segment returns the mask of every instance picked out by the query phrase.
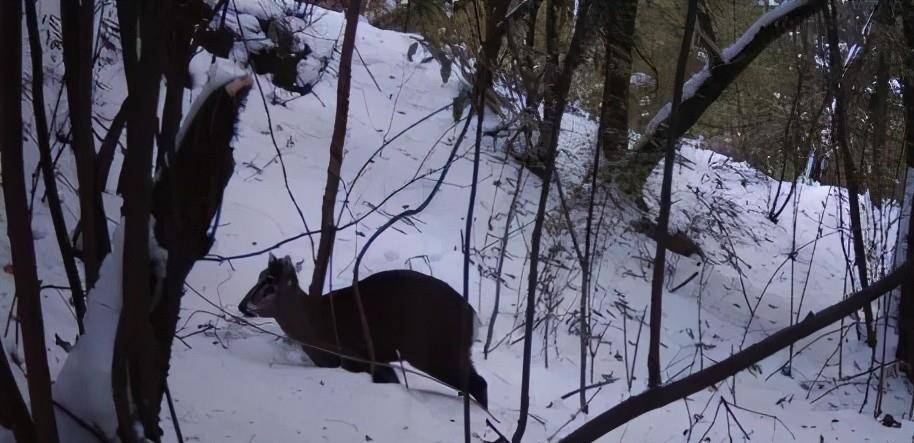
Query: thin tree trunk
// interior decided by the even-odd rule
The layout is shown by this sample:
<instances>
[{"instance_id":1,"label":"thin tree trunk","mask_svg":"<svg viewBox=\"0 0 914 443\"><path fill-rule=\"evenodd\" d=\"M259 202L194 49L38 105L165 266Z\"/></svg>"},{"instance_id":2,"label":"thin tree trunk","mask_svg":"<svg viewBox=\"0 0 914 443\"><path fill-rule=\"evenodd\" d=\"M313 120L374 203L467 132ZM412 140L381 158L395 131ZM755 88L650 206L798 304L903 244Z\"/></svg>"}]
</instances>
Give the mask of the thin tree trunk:
<instances>
[{"instance_id":1,"label":"thin tree trunk","mask_svg":"<svg viewBox=\"0 0 914 443\"><path fill-rule=\"evenodd\" d=\"M127 136L128 149L124 161L124 221L125 227L123 267L123 305L117 330L112 375L112 385L119 427L118 433L123 442L135 442L144 437L156 441L162 433L158 426L158 416L151 413L159 407L147 401L155 396L156 371L152 364L153 341L151 327L147 315L151 303L149 234L152 196L153 141L156 131L161 72L160 31L163 5L151 0L134 2L119 0L119 18L125 18L138 26L125 33L122 25L122 42L133 34L133 42L142 41L142 45L123 52L130 101L128 105ZM140 59L132 58L127 53L138 51ZM128 48L131 43L124 42L123 47ZM142 424L142 429L137 429L136 423Z\"/></svg>"},{"instance_id":2,"label":"thin tree trunk","mask_svg":"<svg viewBox=\"0 0 914 443\"><path fill-rule=\"evenodd\" d=\"M405 32L409 32L409 26L411 15L412 10L411 5L412 1L411 0L407 0L406 9L406 14L404 22L403 31Z\"/></svg>"},{"instance_id":3,"label":"thin tree trunk","mask_svg":"<svg viewBox=\"0 0 914 443\"><path fill-rule=\"evenodd\" d=\"M51 443L59 441L51 396L51 381L46 352L44 329L32 233L28 208L23 159L22 78L22 4L19 0L6 3L0 10L0 41L4 42L0 47L0 58L6 65L0 71L0 170L2 175L3 193L6 210L7 232L14 271L15 293L18 300L18 312L24 343L29 395L38 443ZM6 362L5 352L0 358ZM1 402L13 401L5 397Z\"/></svg>"},{"instance_id":4,"label":"thin tree trunk","mask_svg":"<svg viewBox=\"0 0 914 443\"><path fill-rule=\"evenodd\" d=\"M327 171L327 175L321 211L321 234L311 282L309 288L309 296L321 296L326 279L327 271L331 257L336 231L334 212L339 186L348 119L352 69L352 58L354 50L361 0L351 0L345 14L346 24L341 52L337 88L337 104L334 125L329 152L330 156ZM374 360L373 347L369 344L371 360ZM363 324L366 334L368 334L367 326Z\"/></svg>"},{"instance_id":5,"label":"thin tree trunk","mask_svg":"<svg viewBox=\"0 0 914 443\"><path fill-rule=\"evenodd\" d=\"M469 303L469 292L470 258L472 243L472 232L475 204L478 185L478 175L486 102L485 97L491 85L494 66L497 62L497 55L500 50L503 31L499 31L499 24L504 18L508 4L508 0L487 0L485 4L485 39L482 44L483 48L483 56L478 65L476 83L476 106L477 125L475 139L471 186L465 223L463 252L464 256L463 265L462 286L464 299ZM467 354L461 353L463 381L464 441L469 443L471 439L470 420L470 399L466 389L469 385L469 376L471 364ZM463 320L459 323L463 326L467 322ZM461 331L460 337L468 337Z\"/></svg>"},{"instance_id":6,"label":"thin tree trunk","mask_svg":"<svg viewBox=\"0 0 914 443\"><path fill-rule=\"evenodd\" d=\"M544 153L543 161L544 175L533 231L531 236L530 269L528 273L527 302L525 316L525 326L519 423L511 440L515 443L519 443L525 432L529 409L529 396L531 361L534 319L538 278L538 270L539 258L545 214L551 182L553 175L562 119L567 102L567 96L573 73L583 57L584 42L589 33L590 24L588 20L592 0L582 0L579 4L576 24L563 69L558 75L557 54L550 57L552 66L547 66L545 87L546 95L546 116L541 131L542 148L537 150ZM547 12L547 41L556 38L555 24L558 7L555 0L551 0Z\"/></svg>"},{"instance_id":7,"label":"thin tree trunk","mask_svg":"<svg viewBox=\"0 0 914 443\"><path fill-rule=\"evenodd\" d=\"M908 281L907 274L911 272L908 263L904 263L889 275L870 286L814 314L810 313L803 321L775 332L763 340L742 350L715 364L662 387L645 391L641 394L631 397L595 417L563 438L562 442L590 442L623 425L634 418L708 388L752 366L794 343L840 320L858 310L864 305L890 292L904 281Z\"/></svg>"},{"instance_id":8,"label":"thin tree trunk","mask_svg":"<svg viewBox=\"0 0 914 443\"><path fill-rule=\"evenodd\" d=\"M527 115L526 131L528 139L532 139L532 128L538 114L538 110L542 97L539 91L540 83L534 58L534 54L536 50L536 42L537 20L539 8L544 0L529 0L527 4L528 11L527 16L527 27L525 37L525 69L522 73L524 84L526 91L525 111Z\"/></svg>"},{"instance_id":9,"label":"thin tree trunk","mask_svg":"<svg viewBox=\"0 0 914 443\"><path fill-rule=\"evenodd\" d=\"M32 102L36 127L35 128L40 156L40 166L46 193L48 206L73 301L79 334L83 334L85 330L83 320L86 310L85 297L62 209L52 159L47 118L45 112L42 46L39 33L35 0L24 0L30 48L32 81Z\"/></svg>"},{"instance_id":10,"label":"thin tree trunk","mask_svg":"<svg viewBox=\"0 0 914 443\"><path fill-rule=\"evenodd\" d=\"M65 76L69 113L79 188L81 240L81 251L85 269L86 289L92 288L98 278L98 271L102 260L110 250L107 225L100 190L97 186L96 159L92 121L93 59L93 37L95 0L78 1L62 0L60 5Z\"/></svg>"},{"instance_id":11,"label":"thin tree trunk","mask_svg":"<svg viewBox=\"0 0 914 443\"><path fill-rule=\"evenodd\" d=\"M484 346L484 357L487 358L490 348L494 331L494 328L499 309L502 284L502 274L503 266L508 244L511 226L516 210L517 201L522 189L522 181L524 168L521 164L518 168L514 193L506 217L505 226L501 240L499 255L495 274L496 286L494 296L494 304L487 330L486 340Z\"/></svg>"},{"instance_id":12,"label":"thin tree trunk","mask_svg":"<svg viewBox=\"0 0 914 443\"><path fill-rule=\"evenodd\" d=\"M308 296L321 297L332 255L336 229L334 217L335 204L339 186L346 132L347 128L352 69L352 58L354 50L361 0L351 0L345 12L346 24L341 52L337 88L337 105L333 130L329 152L330 156L327 171L327 176L323 198L321 218L321 234ZM363 334L370 362L370 373L374 375L375 352L369 323L364 311L361 295L357 287L357 282L354 282L356 307L358 311ZM328 358L326 353L311 351L308 356L316 353L315 357L322 360Z\"/></svg>"},{"instance_id":13,"label":"thin tree trunk","mask_svg":"<svg viewBox=\"0 0 914 443\"><path fill-rule=\"evenodd\" d=\"M662 308L662 296L665 267L666 244L668 237L668 229L671 201L672 176L678 138L671 131L668 136L664 164L664 172L662 181L660 205L657 230L658 236L654 261L651 293L650 318L650 334L648 355L647 359L649 376L648 384L649 388L655 388L661 385L660 366L660 343ZM681 45L674 83L674 90L671 111L671 127L677 127L678 121L677 111L682 98L683 82L695 24L698 6L698 0L689 0L684 33Z\"/></svg>"},{"instance_id":14,"label":"thin tree trunk","mask_svg":"<svg viewBox=\"0 0 914 443\"><path fill-rule=\"evenodd\" d=\"M867 271L867 263L861 223L858 182L856 168L848 145L847 116L843 82L841 80L841 70L844 65L838 46L836 7L833 0L829 2L827 26L832 96L835 100L834 125L835 135L843 160L846 184L848 195L855 260L862 289L869 285ZM871 306L867 304L863 306L866 326L866 343L873 348L877 342L873 322L873 315Z\"/></svg>"}]
</instances>

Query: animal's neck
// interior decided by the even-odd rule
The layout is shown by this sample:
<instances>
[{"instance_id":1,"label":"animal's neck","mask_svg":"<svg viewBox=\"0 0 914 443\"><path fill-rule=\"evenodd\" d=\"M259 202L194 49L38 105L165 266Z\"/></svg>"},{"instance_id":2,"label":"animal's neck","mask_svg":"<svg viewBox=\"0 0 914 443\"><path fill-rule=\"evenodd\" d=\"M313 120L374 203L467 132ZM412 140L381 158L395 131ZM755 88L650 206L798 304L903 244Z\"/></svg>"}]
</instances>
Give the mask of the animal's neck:
<instances>
[{"instance_id":1,"label":"animal's neck","mask_svg":"<svg viewBox=\"0 0 914 443\"><path fill-rule=\"evenodd\" d=\"M317 345L317 341L320 334L319 330L323 315L321 311L321 306L318 298L309 296L297 286L289 289L293 294L280 298L279 311L275 318L280 327L289 337L302 342Z\"/></svg>"}]
</instances>

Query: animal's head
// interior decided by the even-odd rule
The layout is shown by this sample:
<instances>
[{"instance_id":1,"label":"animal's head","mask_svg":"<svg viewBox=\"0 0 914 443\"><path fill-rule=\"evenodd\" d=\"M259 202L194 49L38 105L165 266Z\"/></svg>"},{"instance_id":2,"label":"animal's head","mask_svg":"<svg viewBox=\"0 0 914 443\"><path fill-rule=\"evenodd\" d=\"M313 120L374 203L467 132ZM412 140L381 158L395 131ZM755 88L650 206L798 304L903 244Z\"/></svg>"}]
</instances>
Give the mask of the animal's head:
<instances>
[{"instance_id":1,"label":"animal's head","mask_svg":"<svg viewBox=\"0 0 914 443\"><path fill-rule=\"evenodd\" d=\"M239 304L238 308L241 313L248 317L275 317L279 311L279 301L281 297L297 295L298 283L295 266L289 256L279 259L270 254L267 268L260 273L257 283L248 292Z\"/></svg>"}]
</instances>

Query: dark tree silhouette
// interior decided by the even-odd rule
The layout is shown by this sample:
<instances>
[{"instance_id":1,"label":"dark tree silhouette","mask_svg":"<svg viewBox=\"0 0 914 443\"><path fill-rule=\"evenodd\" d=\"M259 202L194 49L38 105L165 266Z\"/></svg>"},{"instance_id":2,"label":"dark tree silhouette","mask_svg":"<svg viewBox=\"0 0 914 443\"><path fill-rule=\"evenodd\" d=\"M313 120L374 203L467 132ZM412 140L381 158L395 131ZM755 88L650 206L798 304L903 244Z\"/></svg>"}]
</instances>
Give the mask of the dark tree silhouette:
<instances>
[{"instance_id":1,"label":"dark tree silhouette","mask_svg":"<svg viewBox=\"0 0 914 443\"><path fill-rule=\"evenodd\" d=\"M59 441L51 396L51 382L44 339L44 328L32 233L24 174L22 130L22 2L15 0L4 5L0 10L0 39L4 42L0 47L0 60L4 60L6 64L0 71L0 172L2 178L8 236L15 280L15 293L18 300L18 312L24 344L29 396L35 428L35 441L42 443L53 443ZM27 432L21 421L21 412L16 405L14 396L2 398L3 404L10 400L13 417L19 417L19 433ZM6 363L6 353L0 356ZM3 390L15 389L15 384Z\"/></svg>"}]
</instances>

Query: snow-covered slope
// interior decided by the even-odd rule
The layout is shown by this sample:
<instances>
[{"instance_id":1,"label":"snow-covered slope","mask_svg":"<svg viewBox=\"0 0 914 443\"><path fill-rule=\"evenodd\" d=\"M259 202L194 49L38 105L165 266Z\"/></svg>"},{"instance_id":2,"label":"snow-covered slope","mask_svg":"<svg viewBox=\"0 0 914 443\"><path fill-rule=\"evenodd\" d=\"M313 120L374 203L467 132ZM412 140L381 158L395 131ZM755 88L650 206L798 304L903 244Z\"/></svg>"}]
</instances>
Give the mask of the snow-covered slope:
<instances>
[{"instance_id":1,"label":"snow-covered slope","mask_svg":"<svg viewBox=\"0 0 914 443\"><path fill-rule=\"evenodd\" d=\"M407 376L410 385L372 384L368 375L313 367L301 350L280 338L282 331L271 321L256 321L258 328L236 321L236 305L267 263L266 253L236 258L283 244L270 252L300 262L300 280L310 280L313 245L307 236L283 242L318 225L336 97L336 55L311 95L293 99L261 76L264 102L256 86L240 119L235 150L236 170L228 187L211 261L199 263L188 279L169 382L185 440L206 442L379 441L457 441L462 439L462 402L452 390L417 376ZM793 287L794 311L804 314L836 302L846 291L840 224L847 217L836 212L839 190L802 182L776 224L765 218L777 182L690 142L681 149L682 163L675 168L672 226L689 232L700 244L708 259L672 257L664 303L662 363L665 380L699 370L788 323ZM415 207L426 197L461 128L446 107L463 87L455 76L443 83L436 62L409 61L406 54L414 36L377 29L362 21L359 25L349 124L342 175L348 195L339 224L356 223L338 233L330 279L332 287L350 285L354 258L371 232L405 207ZM645 415L608 435L606 441L696 441L706 432L712 442L744 437L737 422L757 441L789 441L905 441L911 438L910 421L900 429L885 428L872 419L872 395L863 415L858 413L865 374L811 403L832 387L838 373L837 332L802 342L790 378L776 371L786 360L786 350L717 387ZM595 381L618 379L587 394L596 413L646 388L647 328L638 326L650 294L649 265L654 243L628 226L641 215L630 205L611 197L603 205L594 305L594 332L602 337L593 370ZM578 385L578 342L572 317L581 277L572 267L566 226L555 210L543 248L555 254L546 275L554 276L555 300L565 297L550 319L549 347L543 347L544 327L535 331L530 420L525 441L546 441L567 433L588 418L577 412L577 397L560 398ZM408 266L442 279L460 291L463 254L460 247L471 174L470 143L464 142L439 194L422 214L384 233L367 253L360 275ZM503 274L505 285L493 341L502 343L484 360L481 342L474 348L474 364L488 381L491 418L478 407L471 410L475 440L495 440L486 418L508 436L516 424L521 375L521 318L529 236L540 183L532 176L525 179ZM517 164L506 160L501 142L485 138L473 235L474 265L470 280L470 301L484 320L491 314L495 283L488 270L495 265L504 219L514 191ZM595 126L586 116L569 113L563 123L561 160L565 191L570 193L585 172ZM57 374L67 354L54 344L54 333L70 341L76 329L63 293L43 291L52 373ZM45 206L36 202L35 227L41 279L54 284L65 281ZM113 87L96 91L101 115L111 117L123 96L123 72L114 57L97 75ZM873 208L867 203L867 233L878 250L894 243L894 207ZM842 376L866 371L871 354L849 327L840 356ZM305 39L338 43L343 25L342 14L317 9ZM899 419L907 410L908 385L890 371L884 410ZM0 313L12 303L12 278L0 277ZM62 67L49 62L48 97L57 92ZM646 202L655 210L659 168L645 186ZM192 62L199 86L211 58L203 52ZM175 441L166 407L162 418L167 441ZM119 199L108 195L108 214L118 214ZM71 159L65 154L61 172L74 178ZM9 262L8 243L0 240L0 261ZM238 2L242 12L258 13L252 2ZM12 332L2 338L7 349L17 349ZM895 342L889 330L887 358L891 360ZM75 194L68 191L69 208L77 212ZM625 361L635 378L629 389ZM721 396L731 405L732 417L720 403ZM756 316L749 325L749 311L757 306ZM670 292L696 272L699 276ZM793 243L799 252L789 261ZM302 209L301 218L288 193ZM369 158L367 170L354 180ZM255 24L249 14L240 21Z\"/></svg>"}]
</instances>

